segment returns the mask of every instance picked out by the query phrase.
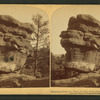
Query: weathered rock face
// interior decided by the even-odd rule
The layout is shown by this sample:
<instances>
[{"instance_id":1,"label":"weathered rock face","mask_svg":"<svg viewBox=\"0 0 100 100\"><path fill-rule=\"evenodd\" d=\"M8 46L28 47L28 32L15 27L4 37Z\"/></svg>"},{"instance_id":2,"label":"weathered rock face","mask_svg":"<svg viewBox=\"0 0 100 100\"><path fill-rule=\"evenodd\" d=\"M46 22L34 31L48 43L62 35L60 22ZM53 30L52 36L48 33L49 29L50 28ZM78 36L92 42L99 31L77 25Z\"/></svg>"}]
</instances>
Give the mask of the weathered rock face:
<instances>
[{"instance_id":1,"label":"weathered rock face","mask_svg":"<svg viewBox=\"0 0 100 100\"><path fill-rule=\"evenodd\" d=\"M89 72L91 71L98 70L100 67L100 21L97 20L93 17L89 15L81 14L79 15L76 16L78 17L71 17L69 20L68 27L67 31L62 31L60 36L62 39L61 38L61 43L62 47L64 47L67 53L66 56L66 67L69 68L85 72Z\"/></svg>"},{"instance_id":2,"label":"weathered rock face","mask_svg":"<svg viewBox=\"0 0 100 100\"><path fill-rule=\"evenodd\" d=\"M12 17L7 15L0 15L0 71L9 72L18 70L22 67L23 67L24 64L26 60L26 58L30 53L31 48L32 48L30 44L31 35L33 31L33 27L32 25L28 23L24 23L20 22Z\"/></svg>"}]
</instances>

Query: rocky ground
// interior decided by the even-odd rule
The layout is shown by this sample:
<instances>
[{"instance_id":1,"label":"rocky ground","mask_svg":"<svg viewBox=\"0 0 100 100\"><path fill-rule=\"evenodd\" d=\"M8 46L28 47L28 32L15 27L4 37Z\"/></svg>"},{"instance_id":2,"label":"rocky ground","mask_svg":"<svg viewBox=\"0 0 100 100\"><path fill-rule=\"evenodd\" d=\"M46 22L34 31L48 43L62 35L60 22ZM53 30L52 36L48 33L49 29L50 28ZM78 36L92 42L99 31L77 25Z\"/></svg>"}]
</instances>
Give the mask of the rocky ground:
<instances>
[{"instance_id":1,"label":"rocky ground","mask_svg":"<svg viewBox=\"0 0 100 100\"><path fill-rule=\"evenodd\" d=\"M23 74L14 73L11 73L7 74L1 74L0 77L0 88L17 88L21 87L19 88L23 87L21 88L30 87L48 87L49 86L49 82L48 78L38 78L31 76Z\"/></svg>"},{"instance_id":2,"label":"rocky ground","mask_svg":"<svg viewBox=\"0 0 100 100\"><path fill-rule=\"evenodd\" d=\"M70 78L66 79L56 80L52 80L52 86L57 87L100 87L100 74L98 73L88 73L84 74L80 74L75 77Z\"/></svg>"}]
</instances>

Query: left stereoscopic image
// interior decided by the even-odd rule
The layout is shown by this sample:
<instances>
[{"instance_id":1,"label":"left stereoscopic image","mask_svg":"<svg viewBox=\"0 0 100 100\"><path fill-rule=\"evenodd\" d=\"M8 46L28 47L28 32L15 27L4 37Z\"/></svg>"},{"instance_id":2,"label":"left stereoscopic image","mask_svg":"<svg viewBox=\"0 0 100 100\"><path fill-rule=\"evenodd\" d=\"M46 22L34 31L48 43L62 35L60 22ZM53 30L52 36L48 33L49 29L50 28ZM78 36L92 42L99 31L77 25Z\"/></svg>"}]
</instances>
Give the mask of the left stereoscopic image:
<instances>
[{"instance_id":1,"label":"left stereoscopic image","mask_svg":"<svg viewBox=\"0 0 100 100\"><path fill-rule=\"evenodd\" d=\"M22 6L6 5L7 6L1 5L0 8L0 87L3 88L30 87L48 87L49 85L49 46L49 23L48 16L45 12L38 8L26 6Z\"/></svg>"}]
</instances>

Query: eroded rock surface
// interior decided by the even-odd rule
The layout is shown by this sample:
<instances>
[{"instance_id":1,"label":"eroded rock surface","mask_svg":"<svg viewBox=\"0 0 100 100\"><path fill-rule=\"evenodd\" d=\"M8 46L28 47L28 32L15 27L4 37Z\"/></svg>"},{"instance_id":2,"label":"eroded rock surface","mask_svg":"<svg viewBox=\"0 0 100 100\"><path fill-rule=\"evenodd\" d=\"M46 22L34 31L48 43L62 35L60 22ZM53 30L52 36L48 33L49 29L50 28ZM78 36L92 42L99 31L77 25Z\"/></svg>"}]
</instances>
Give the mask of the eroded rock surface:
<instances>
[{"instance_id":1,"label":"eroded rock surface","mask_svg":"<svg viewBox=\"0 0 100 100\"><path fill-rule=\"evenodd\" d=\"M0 15L0 71L7 72L17 71L18 70L25 64L27 56L31 53L30 51L32 48L30 44L31 35L34 29L33 25L32 25L28 23L24 23L20 22L12 17L7 15Z\"/></svg>"},{"instance_id":2,"label":"eroded rock surface","mask_svg":"<svg viewBox=\"0 0 100 100\"><path fill-rule=\"evenodd\" d=\"M62 31L60 36L62 39L61 38L61 43L62 47L64 47L67 53L66 56L66 68L70 68L75 70L85 72L89 72L94 71L100 69L100 21L97 20L93 17L89 15L81 14L80 14L75 17L71 17L69 20L68 27L66 31Z\"/></svg>"}]
</instances>

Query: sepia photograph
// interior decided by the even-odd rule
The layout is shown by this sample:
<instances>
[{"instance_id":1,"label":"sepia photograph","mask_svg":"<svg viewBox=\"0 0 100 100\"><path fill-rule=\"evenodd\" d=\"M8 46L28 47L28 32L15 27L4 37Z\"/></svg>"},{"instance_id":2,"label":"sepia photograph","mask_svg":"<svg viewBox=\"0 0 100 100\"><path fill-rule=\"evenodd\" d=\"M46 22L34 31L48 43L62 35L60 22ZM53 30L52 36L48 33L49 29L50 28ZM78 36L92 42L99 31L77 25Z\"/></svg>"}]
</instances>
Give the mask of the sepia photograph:
<instances>
[{"instance_id":1,"label":"sepia photograph","mask_svg":"<svg viewBox=\"0 0 100 100\"><path fill-rule=\"evenodd\" d=\"M35 87L49 87L49 54L50 50L49 39L49 19L47 14L42 10L38 8L34 7L25 6L19 5L0 5L0 87L3 88L16 88Z\"/></svg>"},{"instance_id":2,"label":"sepia photograph","mask_svg":"<svg viewBox=\"0 0 100 100\"><path fill-rule=\"evenodd\" d=\"M36 94L43 95L100 95L100 56L100 15L99 13L100 5L51 5L23 5L9 4L7 5L0 5L0 90L0 94L21 94L38 95Z\"/></svg>"},{"instance_id":3,"label":"sepia photograph","mask_svg":"<svg viewBox=\"0 0 100 100\"><path fill-rule=\"evenodd\" d=\"M54 87L100 87L100 14L99 12L100 6L95 7L91 6L75 6L69 5L69 6L58 8L53 14L51 20L51 44L51 86Z\"/></svg>"}]
</instances>

